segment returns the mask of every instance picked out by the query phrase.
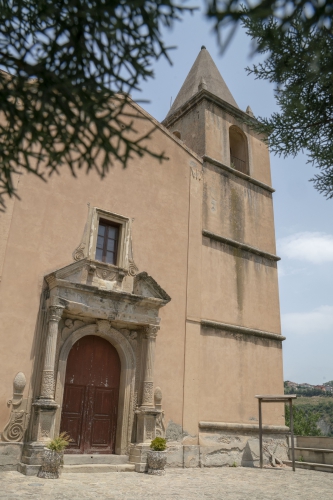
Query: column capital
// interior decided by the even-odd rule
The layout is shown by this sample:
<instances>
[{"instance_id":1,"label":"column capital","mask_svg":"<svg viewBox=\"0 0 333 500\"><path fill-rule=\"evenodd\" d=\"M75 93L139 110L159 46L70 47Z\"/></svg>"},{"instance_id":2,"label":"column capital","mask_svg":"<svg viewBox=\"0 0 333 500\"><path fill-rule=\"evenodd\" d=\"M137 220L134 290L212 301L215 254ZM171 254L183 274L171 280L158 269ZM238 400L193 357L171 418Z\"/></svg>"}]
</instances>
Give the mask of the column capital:
<instances>
[{"instance_id":1,"label":"column capital","mask_svg":"<svg viewBox=\"0 0 333 500\"><path fill-rule=\"evenodd\" d=\"M149 325L145 327L144 328L144 334L146 339L152 338L153 339L157 337L157 334L160 328L161 327L153 325Z\"/></svg>"},{"instance_id":2,"label":"column capital","mask_svg":"<svg viewBox=\"0 0 333 500\"><path fill-rule=\"evenodd\" d=\"M62 316L63 311L65 307L60 305L50 305L48 309L48 321L50 321L59 322Z\"/></svg>"}]
</instances>

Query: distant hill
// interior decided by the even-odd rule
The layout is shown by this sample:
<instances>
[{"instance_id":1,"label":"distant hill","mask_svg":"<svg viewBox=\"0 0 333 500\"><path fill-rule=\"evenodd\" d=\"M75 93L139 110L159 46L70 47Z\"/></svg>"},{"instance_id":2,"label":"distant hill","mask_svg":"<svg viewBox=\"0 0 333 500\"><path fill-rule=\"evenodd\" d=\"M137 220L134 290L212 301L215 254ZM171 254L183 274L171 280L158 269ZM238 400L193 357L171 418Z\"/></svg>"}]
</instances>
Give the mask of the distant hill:
<instances>
[{"instance_id":1,"label":"distant hill","mask_svg":"<svg viewBox=\"0 0 333 500\"><path fill-rule=\"evenodd\" d=\"M293 402L297 407L301 407L305 410L306 414L311 414L316 413L320 415L317 422L317 426L321 431L323 435L333 437L333 397L311 396L313 397L299 397Z\"/></svg>"}]
</instances>

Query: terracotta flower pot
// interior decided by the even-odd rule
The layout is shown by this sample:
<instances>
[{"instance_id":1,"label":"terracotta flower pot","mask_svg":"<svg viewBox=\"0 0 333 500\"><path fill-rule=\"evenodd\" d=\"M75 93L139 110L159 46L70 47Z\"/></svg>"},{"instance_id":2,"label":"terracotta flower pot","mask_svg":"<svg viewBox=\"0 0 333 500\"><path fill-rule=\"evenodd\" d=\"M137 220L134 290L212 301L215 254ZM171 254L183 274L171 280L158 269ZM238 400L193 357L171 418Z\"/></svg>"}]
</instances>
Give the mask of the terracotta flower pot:
<instances>
[{"instance_id":1,"label":"terracotta flower pot","mask_svg":"<svg viewBox=\"0 0 333 500\"><path fill-rule=\"evenodd\" d=\"M59 452L52 450L46 448L43 455L42 464L39 471L37 475L39 478L54 479L59 478L59 474L60 468L63 462L63 452Z\"/></svg>"},{"instance_id":2,"label":"terracotta flower pot","mask_svg":"<svg viewBox=\"0 0 333 500\"><path fill-rule=\"evenodd\" d=\"M148 470L148 474L160 475L164 475L165 473L165 467L167 460L167 451L154 451L152 450L147 452Z\"/></svg>"}]
</instances>

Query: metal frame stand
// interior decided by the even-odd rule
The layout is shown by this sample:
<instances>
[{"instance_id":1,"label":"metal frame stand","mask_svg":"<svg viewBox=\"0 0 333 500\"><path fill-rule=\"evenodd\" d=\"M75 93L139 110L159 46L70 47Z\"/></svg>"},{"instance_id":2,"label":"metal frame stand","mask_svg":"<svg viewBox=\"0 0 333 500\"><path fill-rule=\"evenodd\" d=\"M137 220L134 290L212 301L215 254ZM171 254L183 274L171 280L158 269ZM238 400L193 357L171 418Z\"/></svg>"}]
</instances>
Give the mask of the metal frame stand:
<instances>
[{"instance_id":1,"label":"metal frame stand","mask_svg":"<svg viewBox=\"0 0 333 500\"><path fill-rule=\"evenodd\" d=\"M297 395L257 395L255 396L258 400L259 412L259 437L260 459L260 468L263 468L263 439L262 416L262 403L275 403L279 402L284 404L288 401L289 402L290 416L290 431L291 439L292 461L292 468L295 473L295 456L294 443L293 420L293 413L292 400L297 398Z\"/></svg>"}]
</instances>

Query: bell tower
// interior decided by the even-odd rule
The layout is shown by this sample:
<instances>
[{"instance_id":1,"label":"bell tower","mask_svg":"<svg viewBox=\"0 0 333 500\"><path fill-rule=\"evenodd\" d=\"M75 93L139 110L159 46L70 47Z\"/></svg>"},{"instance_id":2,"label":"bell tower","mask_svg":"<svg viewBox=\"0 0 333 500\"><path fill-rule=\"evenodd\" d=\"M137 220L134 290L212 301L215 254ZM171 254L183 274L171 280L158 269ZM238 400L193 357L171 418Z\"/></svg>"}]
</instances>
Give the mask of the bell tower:
<instances>
[{"instance_id":1,"label":"bell tower","mask_svg":"<svg viewBox=\"0 0 333 500\"><path fill-rule=\"evenodd\" d=\"M282 349L277 269L272 192L269 153L266 143L247 123L255 119L249 106L245 112L240 109L206 48L202 47L163 124L188 147L195 151L203 160L201 183L201 206L191 220L200 232L190 252L197 248L189 273L188 297L192 297L194 289L200 296L188 317L188 346L185 366L195 366L201 359L202 373L185 374L184 425L188 432L195 434L197 419L204 439L204 426L223 432L232 428L236 436L240 423L247 429L255 429L257 412L255 394L283 394ZM273 406L266 415L267 423L283 425L280 408ZM192 208L196 199L194 194L190 202ZM268 376L269 366L274 367ZM197 409L196 400L201 400Z\"/></svg>"},{"instance_id":2,"label":"bell tower","mask_svg":"<svg viewBox=\"0 0 333 500\"><path fill-rule=\"evenodd\" d=\"M208 157L256 179L261 182L270 185L271 181L268 150L262 139L243 122L253 119L253 114L249 105L245 113L240 109L206 48L203 45L193 65L165 119L162 123L189 147L202 157Z\"/></svg>"}]
</instances>

